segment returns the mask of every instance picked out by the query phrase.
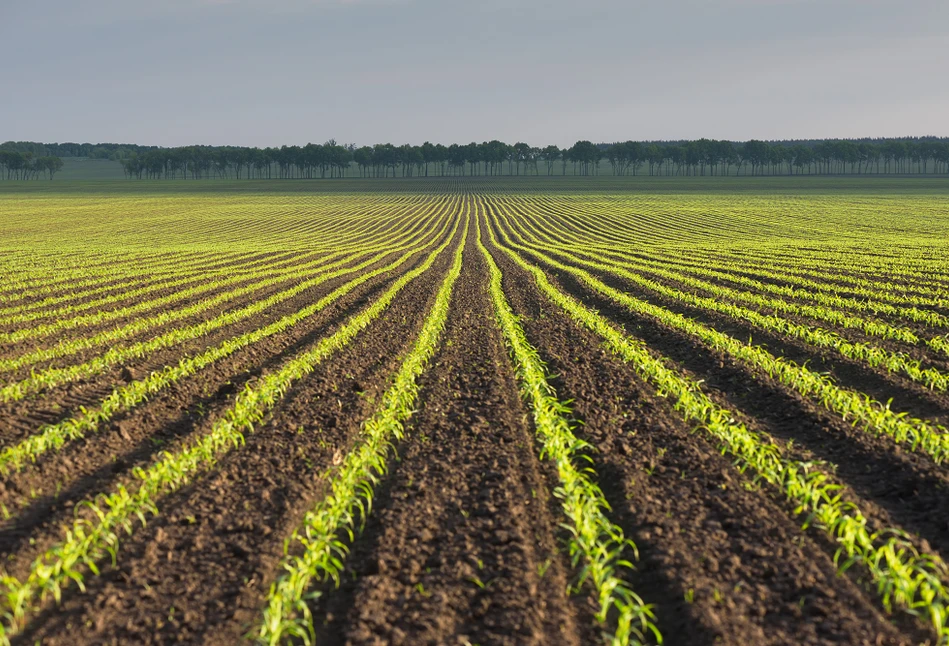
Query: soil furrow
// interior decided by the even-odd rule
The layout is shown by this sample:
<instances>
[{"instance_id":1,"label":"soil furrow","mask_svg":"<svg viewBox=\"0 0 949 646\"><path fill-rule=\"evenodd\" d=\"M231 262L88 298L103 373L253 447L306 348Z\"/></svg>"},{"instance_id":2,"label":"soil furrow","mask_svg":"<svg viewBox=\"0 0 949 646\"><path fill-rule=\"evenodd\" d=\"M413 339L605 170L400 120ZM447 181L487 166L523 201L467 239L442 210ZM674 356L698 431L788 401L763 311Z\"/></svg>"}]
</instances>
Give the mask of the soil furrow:
<instances>
[{"instance_id":1,"label":"soil furrow","mask_svg":"<svg viewBox=\"0 0 949 646\"><path fill-rule=\"evenodd\" d=\"M205 336L183 342L121 365L87 380L78 380L21 401L0 403L0 419L5 419L0 428L0 442L6 445L19 440L43 425L58 422L80 406L94 404L110 393L116 384L140 378L167 365L174 365L185 355L193 356L227 339L244 332L264 326L308 305L353 279L357 274L345 274L308 289L255 315L234 324L224 326ZM392 262L399 256L390 254L362 271L371 271Z\"/></svg>"},{"instance_id":2,"label":"soil furrow","mask_svg":"<svg viewBox=\"0 0 949 646\"><path fill-rule=\"evenodd\" d=\"M850 425L839 417L768 376L705 346L699 341L643 316L638 316L593 293L568 275L558 278L565 290L620 324L662 354L669 357L695 375L728 407L742 411L773 437L790 443L791 454L803 460L819 459L831 463L838 479L847 484L861 500L861 509L880 527L900 527L920 536L919 545L925 551L936 550L945 557L949 555L949 474L944 465L937 465L927 456L911 451L889 439Z\"/></svg>"},{"instance_id":3,"label":"soil furrow","mask_svg":"<svg viewBox=\"0 0 949 646\"><path fill-rule=\"evenodd\" d=\"M105 489L110 482L135 466L146 464L159 453L181 445L191 434L232 404L234 395L259 376L276 368L287 358L326 335L352 313L380 295L396 276L387 274L361 286L324 310L283 333L254 344L174 385L128 413L119 415L93 436L65 447L61 452L42 457L36 464L3 479L0 485L0 503L16 516L0 525L0 553L12 552L40 526L57 521L87 495ZM23 513L15 513L18 507L26 507ZM405 272L418 262L407 265Z\"/></svg>"},{"instance_id":4,"label":"soil furrow","mask_svg":"<svg viewBox=\"0 0 949 646\"><path fill-rule=\"evenodd\" d=\"M886 621L870 595L845 578L838 577L830 555L789 517L787 509L736 471L730 460L688 427L653 389L637 379L632 369L606 353L597 340L544 300L527 276L501 252L493 253L507 276L506 289L528 335L556 375L559 396L572 399L574 412L582 422L582 435L598 449L594 456L603 488L619 522L638 545L641 559L632 585L647 602L655 603L659 626L669 643L838 644L909 643Z\"/></svg>"},{"instance_id":5,"label":"soil furrow","mask_svg":"<svg viewBox=\"0 0 949 646\"><path fill-rule=\"evenodd\" d=\"M564 595L570 575L567 560L558 551L558 508L550 493L550 477L535 458L536 450L487 293L487 270L470 231L461 278L456 286L444 339L427 372L420 378L421 402L401 446L397 447L398 460L362 536L355 545L340 590L327 589L312 609L320 627L318 643L341 644L590 643L595 637L588 608L579 608Z\"/></svg>"},{"instance_id":6,"label":"soil furrow","mask_svg":"<svg viewBox=\"0 0 949 646\"><path fill-rule=\"evenodd\" d=\"M314 499L322 495L327 482L323 476L349 450L354 436L388 384L388 380L418 330L452 258L449 247L430 270L409 284L377 321L346 348L293 387L268 420L247 437L246 445L228 455L214 470L159 504L163 513L125 542L116 567L105 567L101 576L87 582L87 593L68 592L61 607L49 610L30 626L24 638L50 644L71 643L77 638L88 643L168 643L195 642L230 645L241 638L257 619L270 583L276 578L283 553L283 539L295 529Z\"/></svg>"},{"instance_id":7,"label":"soil furrow","mask_svg":"<svg viewBox=\"0 0 949 646\"><path fill-rule=\"evenodd\" d=\"M839 385L868 394L883 403L893 398L892 406L895 410L908 412L912 416L931 419L939 423L949 423L949 394L932 390L900 373L887 371L883 368L875 368L863 362L847 358L832 349L815 347L793 338L777 334L741 320L662 297L637 287L622 279L598 270L582 267L606 284L642 300L685 316L734 337L765 347L773 354L784 357L815 371L831 374ZM881 343L874 339L872 343L897 351L891 344ZM942 362L938 362L938 367L942 368Z\"/></svg>"}]
</instances>

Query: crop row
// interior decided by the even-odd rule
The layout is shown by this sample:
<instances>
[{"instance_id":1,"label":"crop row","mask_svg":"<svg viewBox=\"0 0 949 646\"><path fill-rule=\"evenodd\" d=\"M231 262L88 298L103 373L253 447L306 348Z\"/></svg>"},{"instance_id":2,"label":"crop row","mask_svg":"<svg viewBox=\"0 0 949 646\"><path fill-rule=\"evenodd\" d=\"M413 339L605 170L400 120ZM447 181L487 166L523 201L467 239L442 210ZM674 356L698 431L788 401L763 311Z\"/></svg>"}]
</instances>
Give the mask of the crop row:
<instances>
[{"instance_id":1,"label":"crop row","mask_svg":"<svg viewBox=\"0 0 949 646\"><path fill-rule=\"evenodd\" d=\"M311 645L315 640L313 618L308 605L308 592L314 580L333 579L338 585L348 547L344 537L352 541L355 533L363 525L371 507L374 487L379 477L387 472L387 456L393 443L404 436L404 424L413 412L419 390L416 380L421 375L435 351L447 319L452 291L461 271L463 254L471 217L466 213L461 239L455 252L453 262L424 321L421 331L410 352L405 356L392 384L384 394L379 409L364 423L358 440L329 478L328 494L305 515L300 529L294 532L287 542L287 555L280 566L284 573L271 585L258 634L260 642L276 645L292 635Z\"/></svg>"},{"instance_id":2,"label":"crop row","mask_svg":"<svg viewBox=\"0 0 949 646\"><path fill-rule=\"evenodd\" d=\"M209 432L177 451L167 453L149 467L134 469L135 481L128 486L119 485L110 494L102 494L77 505L77 519L66 532L62 541L47 550L32 562L28 576L22 580L4 574L1 581L6 590L2 639L7 642L50 596L58 602L64 587L72 582L82 589L84 576L99 574L99 564L107 556L117 560L121 534L131 534L138 523L144 524L147 514L158 514L158 500L190 483L198 475L214 465L224 454L244 443L244 433L249 433L280 400L294 382L302 378L333 354L347 345L379 316L406 285L428 270L454 237L459 225L456 220L452 233L417 267L403 274L376 300L360 312L352 316L333 333L284 362L280 369L264 376L238 394L232 407L214 422Z\"/></svg>"},{"instance_id":3,"label":"crop row","mask_svg":"<svg viewBox=\"0 0 949 646\"><path fill-rule=\"evenodd\" d=\"M187 278L203 275L220 269L225 271L234 266L251 267L270 262L281 257L291 258L300 257L301 251L280 251L262 254L258 251L209 254L189 254L197 259L184 261L173 253L163 257L161 266L150 262L147 255L143 254L142 263L136 264L130 271L123 282L112 282L117 276L103 275L103 271L113 271L106 262L101 268L88 256L89 266L81 276L82 282L70 282L67 293L0 309L0 314L7 315L60 304L104 293L121 292L126 300L135 295L130 290L143 290L152 285L166 287L171 286L163 282L178 278L183 275ZM327 236L344 234L358 238L358 244L350 245L335 244L330 251L338 252L347 248L354 250L392 237L425 215L418 209L403 209L393 208L391 219L371 218L360 223L352 222L341 230L336 229L343 223L330 223L323 227ZM61 282L59 271L47 269L39 280L46 279L47 284L42 287L51 290ZM77 289L83 285L89 285L88 289ZM155 278L164 279L156 284Z\"/></svg>"},{"instance_id":4,"label":"crop row","mask_svg":"<svg viewBox=\"0 0 949 646\"><path fill-rule=\"evenodd\" d=\"M78 317L82 312L127 302L137 303L155 293L204 283L219 276L243 275L265 267L281 268L305 261L308 255L293 253L271 255L236 264L225 264L221 266L183 267L179 270L166 276L156 276L119 285L114 284L100 285L92 289L74 292L4 309L0 316L0 325L9 326L26 323L32 323L44 319L58 319L69 316Z\"/></svg>"},{"instance_id":5,"label":"crop row","mask_svg":"<svg viewBox=\"0 0 949 646\"><path fill-rule=\"evenodd\" d=\"M572 264L561 263L536 249L518 244L510 239L502 227L501 233L505 243L514 249L534 256L549 266L573 275L590 288L631 311L654 319L671 328L680 330L712 348L725 353L773 378L854 424L863 426L867 431L888 436L928 455L939 464L949 456L949 431L943 427L926 420L912 418L895 410L863 393L838 386L827 376L773 354L761 347L742 342L728 335L679 314L631 296L604 283L579 267L596 265L563 252Z\"/></svg>"},{"instance_id":6,"label":"crop row","mask_svg":"<svg viewBox=\"0 0 949 646\"><path fill-rule=\"evenodd\" d=\"M592 248L615 250L647 251L658 242L670 242L662 231L686 231L693 236L704 232L711 241L726 232L731 237L747 237L741 222L719 221L702 232L681 212L659 215L653 212L634 212L633 218L625 202L616 207L615 219L610 219L610 211L596 202L588 202L582 206L558 204L542 199L497 200L516 212L532 211L556 228L561 244L565 238ZM833 274L841 280L852 283L857 299L869 299L872 304L881 299L899 305L942 306L946 304L944 283L937 283L928 289L915 280L911 289L921 291L922 298L900 293L898 283L870 280L859 274L863 272ZM701 256L700 266L732 267L740 271L756 272L772 262L764 255L755 258L753 262L741 262L738 252L749 253L743 246L734 251L720 245L706 248L690 248L690 256ZM846 291L846 287L828 282L829 272L813 274L809 262L806 270L799 262L796 267L784 264L761 276L781 281L787 281L818 291L827 290L831 292ZM633 231L625 230L632 222L636 227L653 220L653 228L638 235ZM899 274L902 267L902 258L895 258L886 263L886 268ZM672 259L681 260L681 253L661 251L661 260ZM821 256L833 257L835 247L822 247ZM781 224L785 226L796 221L786 213L781 216ZM649 245L640 244L640 237L649 240ZM916 273L909 269L902 269L912 275ZM926 259L931 267L936 261ZM913 253L911 249L901 257Z\"/></svg>"},{"instance_id":7,"label":"crop row","mask_svg":"<svg viewBox=\"0 0 949 646\"><path fill-rule=\"evenodd\" d=\"M536 349L530 345L504 294L501 271L482 241L480 219L477 242L490 271L489 288L499 326L511 353L523 397L530 408L535 430L542 449L541 455L554 463L560 482L554 494L560 501L569 531L568 551L575 567L582 568L575 590L587 583L594 589L598 604L597 620L604 624L613 617L616 627L606 631L607 642L618 645L639 644L649 636L662 641L652 610L627 582L632 565L627 559L627 552L636 553L636 546L608 516L609 506L595 480L595 473L588 454L591 447L574 434L568 419L569 408L558 398Z\"/></svg>"},{"instance_id":8,"label":"crop row","mask_svg":"<svg viewBox=\"0 0 949 646\"><path fill-rule=\"evenodd\" d=\"M532 276L539 290L576 321L602 338L609 348L659 391L673 397L675 409L688 420L702 424L701 428L738 460L739 468L769 483L797 504L796 513L805 516L805 526L815 524L828 533L838 546L836 561L841 571L858 565L868 573L886 610L900 609L926 617L943 640L949 638L946 614L949 597L946 587L949 571L937 555L919 553L899 529L869 530L867 519L856 504L843 496L844 487L813 463L802 463L785 457L778 446L735 420L734 414L709 398L697 383L677 372L641 342L623 333L605 318L554 286L540 268L527 262L518 251L534 255L551 267L575 275L592 288L637 313L649 312L667 324L699 334L708 330L674 314L665 315L601 283L584 272L511 242L500 225L502 244L491 229L492 244ZM703 334L704 341L719 337L713 334ZM723 350L732 349L727 341Z\"/></svg>"},{"instance_id":9,"label":"crop row","mask_svg":"<svg viewBox=\"0 0 949 646\"><path fill-rule=\"evenodd\" d=\"M605 252L629 252L664 265L674 265L688 271L704 273L761 291L817 302L823 305L879 314L899 316L924 325L949 328L949 317L925 308L945 308L949 302L944 297L945 289L926 290L924 297L905 294L893 289L893 283L863 280L857 285L849 288L831 283L824 278L810 276L804 272L783 267L772 270L767 269L768 262L764 259L751 265L739 262L723 253L705 252L709 257L700 260L692 259L696 254L693 249L684 259L683 254L666 250L653 250L624 242L591 242L591 236L571 234L556 218L544 218L549 228L548 235L550 244L581 245L585 248ZM519 215L528 217L534 206L520 204Z\"/></svg>"},{"instance_id":10,"label":"crop row","mask_svg":"<svg viewBox=\"0 0 949 646\"><path fill-rule=\"evenodd\" d=\"M322 267L316 275L289 288L240 308L228 311L216 317L182 328L176 328L151 339L126 346L114 346L103 354L83 363L60 368L54 367L33 372L29 377L0 388L0 401L17 400L46 388L52 388L67 382L101 373L128 360L142 358L157 350L170 347L187 340L198 338L227 325L233 324L269 310L273 306L285 301L308 289L340 276L359 272L374 264L383 260L386 256L423 243L417 242L387 249L357 264L335 270L326 266ZM340 261L337 266L353 260L357 254L350 258ZM442 221L442 231L448 226L448 219Z\"/></svg>"},{"instance_id":11,"label":"crop row","mask_svg":"<svg viewBox=\"0 0 949 646\"><path fill-rule=\"evenodd\" d=\"M298 252L284 252L275 256L236 266L229 264L205 266L195 268L185 265L172 272L165 280L156 283L152 281L138 287L133 284L98 286L90 290L43 300L46 305L66 303L60 310L44 310L36 311L35 307L24 307L9 313L16 313L28 308L31 312L15 318L0 317L0 323L30 321L40 317L53 316L61 317L54 324L17 332L17 338L11 336L9 340L39 336L52 333L59 329L109 320L170 304L209 289L240 281L242 273L248 280L269 271L281 269L281 256L287 266L302 263L306 256ZM401 237L408 237L428 219L420 217L415 213L395 214L385 231L369 231L374 227L366 227L361 231L364 237L359 245L350 251L364 250ZM120 299L125 300L137 299L134 304L122 309L67 319L61 318L81 309L98 308ZM139 299L156 289L167 289L198 280L204 282L189 290L182 290L165 297L150 301ZM80 308L70 307L69 301L103 292L107 292L107 297L83 304ZM338 256L344 248L340 245L334 253ZM222 282L221 275L228 279Z\"/></svg>"},{"instance_id":12,"label":"crop row","mask_svg":"<svg viewBox=\"0 0 949 646\"><path fill-rule=\"evenodd\" d=\"M321 311L359 286L378 276L394 271L421 252L416 249L409 251L391 263L373 270L364 272L314 303L267 325L226 340L196 356L182 358L177 365L167 366L127 385L115 388L111 394L94 407L84 408L77 414L60 422L42 427L39 432L14 445L9 446L0 451L0 472L5 474L19 469L48 452L58 450L69 441L80 439L98 430L100 426L121 412L127 412L153 395L252 344L288 330L295 325Z\"/></svg>"},{"instance_id":13,"label":"crop row","mask_svg":"<svg viewBox=\"0 0 949 646\"><path fill-rule=\"evenodd\" d=\"M717 298L704 297L667 286L629 269L640 269L636 264L615 261L595 252L580 249L569 253L540 243L532 236L530 242L534 247L562 254L588 267L612 274L640 287L667 298L704 310L723 314L733 318L746 321L758 328L798 339L812 346L831 348L846 358L863 362L873 367L881 367L892 372L900 373L932 389L943 391L949 389L949 376L937 369L923 367L920 362L912 359L901 353L896 353L867 343L850 341L833 332L796 323L781 317L767 314L726 302L722 297L732 295L753 300L755 295L733 290L728 291L711 284L703 286ZM580 260L581 255L592 260Z\"/></svg>"},{"instance_id":14,"label":"crop row","mask_svg":"<svg viewBox=\"0 0 949 646\"><path fill-rule=\"evenodd\" d=\"M161 308L166 311L149 319L139 319L133 328L129 326L122 328L128 334L133 334L144 329L196 314L222 303L272 285L274 280L287 281L311 275L314 269L321 269L343 253L338 252L308 259L297 256L283 263L273 262L245 270L232 268L209 272L202 272L199 284L152 300L140 299L130 305L114 309L98 309L95 313L71 316L71 308L53 322L38 325L7 333L0 333L0 343L8 343L47 336L67 329L100 324ZM394 221L392 231L386 236L386 240L369 240L358 250L367 253L391 245L393 240L409 239L417 235L424 222L419 220L405 230ZM248 283L235 290L218 294L190 306L174 311L166 310L170 306L208 292L212 292L243 283ZM109 302L141 295L127 292L114 294ZM110 330L110 340L114 340L118 330ZM194 275L177 282L195 281ZM45 355L30 362L50 358ZM44 311L35 316L45 315Z\"/></svg>"},{"instance_id":15,"label":"crop row","mask_svg":"<svg viewBox=\"0 0 949 646\"><path fill-rule=\"evenodd\" d=\"M564 248L641 274L647 273L690 288L710 293L718 299L724 298L747 303L764 308L832 323L836 326L859 330L868 335L914 344L923 343L940 352L949 353L949 340L946 336L921 337L911 329L875 319L863 318L841 309L824 306L829 302L838 306L853 305L861 309L864 304L843 302L837 298L822 298L801 290L777 290L776 286L722 271L717 264L715 269L696 263L689 263L662 255L641 251L634 254L608 249L588 249L577 239L569 245L564 244L563 236L555 236L552 231L544 229L535 216L523 210L517 222L518 228L538 244L543 242L550 251ZM892 312L939 325L945 317L934 312L915 312L906 308L893 308ZM761 292L784 292L784 296L798 299L823 300L824 304L810 305L783 298L764 296ZM755 290L737 289L696 278L691 275L724 280ZM651 281L650 286L663 287Z\"/></svg>"}]
</instances>

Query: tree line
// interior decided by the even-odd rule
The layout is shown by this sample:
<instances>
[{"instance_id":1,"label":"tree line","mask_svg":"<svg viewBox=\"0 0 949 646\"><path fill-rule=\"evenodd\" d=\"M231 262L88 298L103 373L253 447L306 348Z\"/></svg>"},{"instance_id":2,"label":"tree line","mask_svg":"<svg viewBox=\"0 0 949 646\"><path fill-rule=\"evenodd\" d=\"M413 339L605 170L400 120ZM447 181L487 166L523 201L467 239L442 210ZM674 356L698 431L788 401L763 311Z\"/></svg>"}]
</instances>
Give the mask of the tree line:
<instances>
[{"instance_id":1,"label":"tree line","mask_svg":"<svg viewBox=\"0 0 949 646\"><path fill-rule=\"evenodd\" d=\"M35 156L30 152L25 153L0 149L0 179L13 180L26 180L43 178L48 177L51 181L56 173L63 168L64 162L59 156Z\"/></svg>"},{"instance_id":2,"label":"tree line","mask_svg":"<svg viewBox=\"0 0 949 646\"><path fill-rule=\"evenodd\" d=\"M604 152L615 175L637 174L642 168L650 175L719 175L868 174L949 173L949 140L886 140L881 143L829 140L812 143L775 143L753 140L740 144L727 141L701 139L672 145L646 144L632 141L610 145Z\"/></svg>"},{"instance_id":3,"label":"tree line","mask_svg":"<svg viewBox=\"0 0 949 646\"><path fill-rule=\"evenodd\" d=\"M4 165L11 177L22 178L45 168L36 153L53 151L95 154L120 161L127 177L141 179L278 179L307 178L532 175L614 175L692 176L729 175L949 174L949 138L926 137L893 139L731 142L716 140L599 143L583 140L566 149L553 145L538 148L519 141L512 145L496 140L478 143L442 145L426 142L419 146L384 144L369 146L342 145L333 140L320 144L275 147L193 146L166 148L120 144L38 144L30 142L8 142L0 146L0 151L12 152L32 161Z\"/></svg>"},{"instance_id":4,"label":"tree line","mask_svg":"<svg viewBox=\"0 0 949 646\"><path fill-rule=\"evenodd\" d=\"M134 152L140 154L159 147L133 144L99 143L76 143L72 142L58 143L45 143L26 141L8 141L0 145L0 149L5 150L24 153L32 153L34 157L48 156L69 157L79 157L91 159L106 159L118 161L127 157Z\"/></svg>"}]
</instances>

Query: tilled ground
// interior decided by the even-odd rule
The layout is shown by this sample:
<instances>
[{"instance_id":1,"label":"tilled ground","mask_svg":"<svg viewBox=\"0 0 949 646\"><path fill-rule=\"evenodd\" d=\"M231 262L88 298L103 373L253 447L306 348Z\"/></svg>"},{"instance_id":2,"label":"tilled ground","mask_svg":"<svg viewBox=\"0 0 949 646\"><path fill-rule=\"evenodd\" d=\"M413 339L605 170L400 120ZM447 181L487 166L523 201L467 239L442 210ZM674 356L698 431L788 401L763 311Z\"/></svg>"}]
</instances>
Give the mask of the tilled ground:
<instances>
[{"instance_id":1,"label":"tilled ground","mask_svg":"<svg viewBox=\"0 0 949 646\"><path fill-rule=\"evenodd\" d=\"M578 571L566 549L569 529L558 498L559 477L540 449L488 292L489 267L477 247L473 219L446 325L435 354L419 380L420 396L374 492L372 511L350 546L340 580L318 583L308 601L319 644L591 644L601 640L590 583L578 586ZM859 571L838 574L834 546L816 529L807 530L781 493L741 473L712 439L681 419L669 401L541 294L530 276L501 249L488 245L504 276L503 289L530 343L540 352L559 400L567 402L576 434L591 445L591 476L609 502L608 516L637 546L630 586L651 605L666 644L809 644L909 645L933 639L921 623L887 615ZM187 486L159 501L160 513L122 541L117 561L100 563L101 574L64 590L60 604L48 603L15 640L25 644L233 644L251 636L270 585L280 575L286 540L329 489L329 480L354 445L419 332L451 263L458 237L427 271L409 284L371 326L290 389L255 431ZM397 278L423 262L427 250L394 272L376 277L290 330L244 348L104 424L99 432L0 479L0 500L7 515L0 525L0 552L7 574L24 579L34 558L59 540L82 499L134 481L136 470L206 434L240 392L340 327L352 315L377 299ZM619 308L569 277L547 270L553 283L651 347L754 430L773 437L794 459L827 461L874 527L903 527L920 552L949 553L949 478L939 465L856 428L792 391L676 330ZM298 310L351 279L351 275L329 281L239 324L35 398L0 407L0 442L11 443L165 364ZM936 420L947 419L949 399L908 381L727 319L646 294L615 278L599 275L611 285L743 339L751 336L775 353L830 373L847 388L897 395L897 409Z\"/></svg>"},{"instance_id":2,"label":"tilled ground","mask_svg":"<svg viewBox=\"0 0 949 646\"><path fill-rule=\"evenodd\" d=\"M819 542L804 536L784 506L756 487L750 490L727 458L674 415L666 403L634 376L630 368L601 349L598 342L540 296L526 275L499 251L495 255L508 279L507 291L528 335L557 376L558 396L571 400L585 438L598 448L595 458L604 490L623 527L639 547L641 561L633 586L657 605L658 622L669 643L830 644L908 643L878 612L872 599L862 589L837 576L831 557Z\"/></svg>"},{"instance_id":3,"label":"tilled ground","mask_svg":"<svg viewBox=\"0 0 949 646\"><path fill-rule=\"evenodd\" d=\"M448 264L445 256L428 271L411 283L369 331L298 384L266 423L247 438L247 444L223 459L218 467L160 505L163 513L124 545L120 565L92 581L85 594L69 596L49 622L39 622L33 637L47 643L71 642L80 629L88 643L176 643L191 641L230 643L242 636L251 626L282 555L282 539L296 528L310 503L325 487L324 473L347 452L360 423L372 410L397 362L416 333L422 317ZM183 421L185 429L175 432L184 439L202 430L214 416L214 406L226 406L233 388L227 386L203 415L190 415ZM364 291L341 312L357 310L385 287ZM312 331L290 347L304 347L333 330ZM143 424L155 422L145 410Z\"/></svg>"},{"instance_id":4,"label":"tilled ground","mask_svg":"<svg viewBox=\"0 0 949 646\"><path fill-rule=\"evenodd\" d=\"M319 643L419 644L588 643L592 638L588 607L579 607L564 594L570 577L568 563L558 549L559 512L551 495L552 476L537 459L536 449L497 328L487 289L487 270L471 234L442 346L421 380L420 407L408 429L406 439L396 450L399 456L365 532L349 560L342 588L326 595L328 602L314 606L314 613L324 621Z\"/></svg>"}]
</instances>

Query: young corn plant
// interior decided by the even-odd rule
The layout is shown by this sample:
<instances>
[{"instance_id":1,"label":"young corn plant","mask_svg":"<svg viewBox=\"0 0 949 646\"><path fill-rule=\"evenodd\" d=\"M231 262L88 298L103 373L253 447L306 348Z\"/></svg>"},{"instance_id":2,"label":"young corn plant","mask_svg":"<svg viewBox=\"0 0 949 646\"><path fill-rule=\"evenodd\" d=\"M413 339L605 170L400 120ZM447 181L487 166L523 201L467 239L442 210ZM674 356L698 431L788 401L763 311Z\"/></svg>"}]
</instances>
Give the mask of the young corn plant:
<instances>
[{"instance_id":1,"label":"young corn plant","mask_svg":"<svg viewBox=\"0 0 949 646\"><path fill-rule=\"evenodd\" d=\"M72 582L81 588L84 572L98 573L98 564L107 556L116 561L122 534L132 534L137 522L144 524L147 516L158 513L157 501L191 482L201 473L216 463L220 456L244 444L245 438L284 395L293 384L350 342L382 313L407 284L428 270L442 251L449 245L459 225L456 221L452 234L417 267L405 273L368 307L353 316L332 334L286 362L279 371L266 375L254 384L250 384L236 397L234 405L214 423L208 433L179 451L165 454L161 459L146 469L134 469L137 487L129 488L121 484L112 492L81 503L77 508L77 519L65 533L63 541L46 551L32 562L28 576L22 581L7 575L0 576L0 582L6 588L5 605L1 606L6 621L0 625L0 643L8 643L32 614L49 598L59 601L63 588Z\"/></svg>"},{"instance_id":2,"label":"young corn plant","mask_svg":"<svg viewBox=\"0 0 949 646\"><path fill-rule=\"evenodd\" d=\"M946 609L949 605L949 569L937 555L919 553L903 532L895 528L870 532L866 518L855 504L842 498L843 487L813 465L789 460L783 456L778 446L736 422L732 413L714 402L702 391L700 385L674 371L662 359L654 357L643 343L628 336L614 327L603 317L553 286L542 270L526 261L511 248L497 244L492 231L492 241L532 276L539 289L575 321L603 338L608 348L629 364L661 393L672 398L674 407L685 419L702 424L701 428L719 443L723 451L736 457L741 472L748 471L780 490L797 505L794 513L805 516L804 526L815 525L824 530L838 545L835 562L841 571L859 564L867 573L880 596L883 607L889 612L900 610L927 620L942 642L949 643Z\"/></svg>"},{"instance_id":3,"label":"young corn plant","mask_svg":"<svg viewBox=\"0 0 949 646\"><path fill-rule=\"evenodd\" d=\"M230 325L267 310L277 304L285 301L308 289L340 276L359 272L391 254L423 243L418 243L384 251L356 265L337 269L306 280L290 288L241 308L226 312L214 318L183 328L177 328L146 341L138 342L128 346L114 346L103 354L86 362L65 367L52 367L35 372L25 379L0 387L0 401L15 401L45 389L56 387L78 379L91 377L130 360L141 358L157 350L167 348L191 339L198 338L225 326ZM447 225L447 219L442 226L442 232Z\"/></svg>"},{"instance_id":4,"label":"young corn plant","mask_svg":"<svg viewBox=\"0 0 949 646\"><path fill-rule=\"evenodd\" d=\"M829 377L772 354L760 347L745 343L684 316L633 297L604 283L578 267L559 262L539 251L513 242L502 228L502 236L510 247L532 255L549 266L575 276L587 286L633 312L649 316L672 328L681 330L699 339L708 346L732 356L776 379L787 386L869 432L886 436L930 457L938 464L949 456L949 430L926 420L916 419L892 410L889 404L883 404L862 393L837 386Z\"/></svg>"},{"instance_id":5,"label":"young corn plant","mask_svg":"<svg viewBox=\"0 0 949 646\"><path fill-rule=\"evenodd\" d=\"M285 284L294 285L282 293L294 295L299 292L302 284L308 288L327 280L322 274L338 272L340 268L368 253L377 253L370 260L359 263L357 267L364 267L378 260L380 249L383 254L407 248L390 244L378 246L365 252L360 251L347 255L335 254L343 258L328 263L322 260L316 260L286 272L260 272L261 276L271 275L246 285L221 293L180 309L163 311L150 317L136 319L125 325L97 333L87 337L65 340L49 348L37 349L12 358L0 360L0 372L14 370L40 362L67 356L83 350L122 340L147 331L153 328L196 316L218 305L229 303L244 296L251 296L264 289ZM48 335L69 327L71 319L62 319L52 323L12 333L6 337L0 333L0 343ZM108 310L80 318L79 323L86 324L105 322L114 315ZM210 287L214 289L227 283L229 279L221 279ZM349 273L355 268L346 268Z\"/></svg>"},{"instance_id":6,"label":"young corn plant","mask_svg":"<svg viewBox=\"0 0 949 646\"><path fill-rule=\"evenodd\" d=\"M422 374L436 350L447 320L452 291L460 272L469 223L466 218L461 240L455 253L453 263L438 292L433 306L426 318L419 336L398 370L393 383L382 397L380 408L364 424L357 444L330 477L330 493L305 515L301 529L296 530L286 542L287 555L282 562L283 573L271 586L256 637L260 643L276 645L291 637L299 639L308 645L315 643L313 619L308 603L313 597L307 593L314 581L332 580L338 585L348 551L347 541L352 542L357 532L361 531L371 510L374 487L387 470L386 458L395 443L404 437L404 424L413 413L419 390L416 380ZM301 548L300 554L289 554L295 548Z\"/></svg>"},{"instance_id":7,"label":"young corn plant","mask_svg":"<svg viewBox=\"0 0 949 646\"><path fill-rule=\"evenodd\" d=\"M37 433L18 443L0 450L0 473L7 474L20 469L49 451L57 451L68 442L80 439L98 430L101 425L120 412L127 412L154 394L253 343L287 330L299 322L319 312L360 285L378 276L397 269L421 251L413 249L393 262L375 270L365 272L314 303L269 325L224 341L216 346L196 356L182 358L177 365L166 367L130 384L117 388L96 407L81 409L79 413L59 423L45 426Z\"/></svg>"},{"instance_id":8,"label":"young corn plant","mask_svg":"<svg viewBox=\"0 0 949 646\"><path fill-rule=\"evenodd\" d=\"M569 408L557 399L555 391L549 384L544 366L537 352L528 341L503 293L501 271L482 242L479 220L477 242L490 271L489 289L503 336L511 352L522 393L531 410L537 435L543 447L541 457L553 460L561 483L553 494L560 500L570 534L568 546L573 565L580 570L576 591L588 582L596 593L599 610L595 618L604 625L613 614L616 618L616 628L604 632L605 641L616 646L662 640L651 605L646 604L625 580L633 566L623 555L628 550L636 554L636 546L607 516L609 507L601 490L591 478L594 471L588 452L591 447L573 434L568 420Z\"/></svg>"}]
</instances>

